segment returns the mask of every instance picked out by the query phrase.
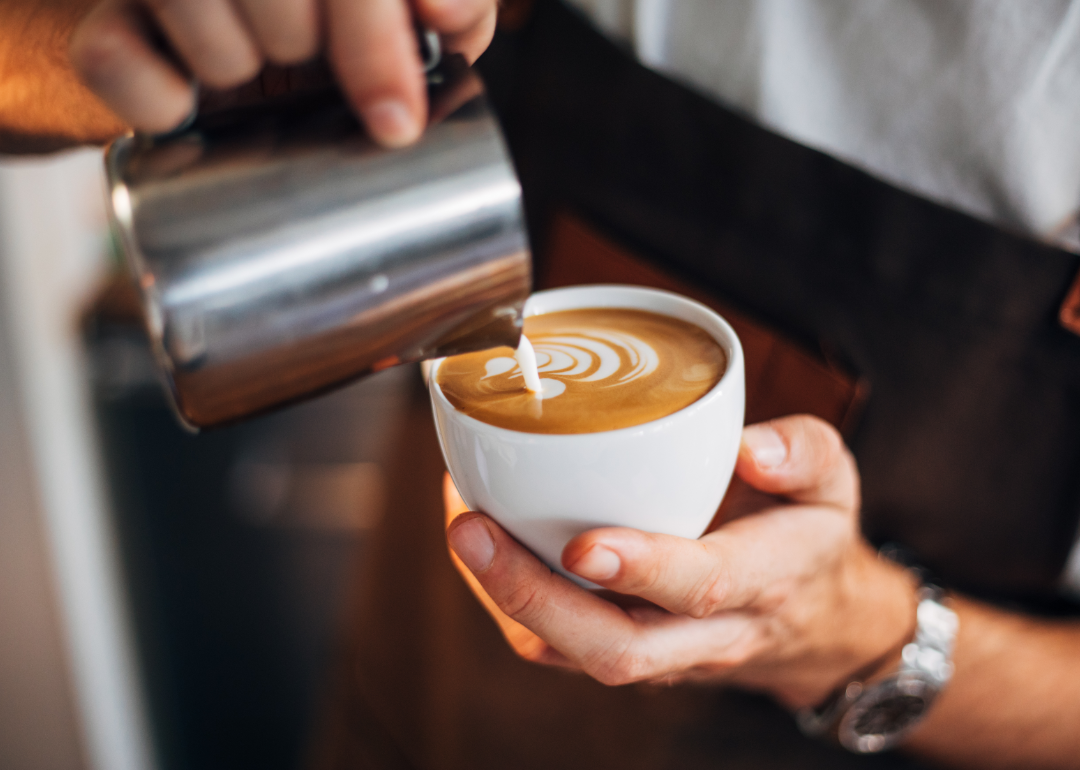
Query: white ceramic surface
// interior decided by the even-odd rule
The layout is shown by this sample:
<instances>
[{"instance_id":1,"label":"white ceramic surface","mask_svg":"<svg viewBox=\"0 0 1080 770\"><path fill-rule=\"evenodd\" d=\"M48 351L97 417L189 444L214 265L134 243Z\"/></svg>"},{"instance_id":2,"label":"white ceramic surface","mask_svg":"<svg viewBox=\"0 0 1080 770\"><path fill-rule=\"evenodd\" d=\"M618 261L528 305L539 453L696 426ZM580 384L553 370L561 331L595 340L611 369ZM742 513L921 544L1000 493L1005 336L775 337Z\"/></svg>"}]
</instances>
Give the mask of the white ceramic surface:
<instances>
[{"instance_id":1,"label":"white ceramic surface","mask_svg":"<svg viewBox=\"0 0 1080 770\"><path fill-rule=\"evenodd\" d=\"M439 438L446 463L460 494L471 509L486 512L554 569L583 585L593 586L561 569L561 552L568 541L585 530L605 526L622 526L692 538L699 537L710 522L730 481L740 442L745 396L743 351L734 331L719 315L703 305L676 294L652 289L620 286L582 286L536 293L526 303L526 316L579 308L614 307L643 309L688 321L706 330L723 346L728 358L727 370L718 384L697 402L664 418L633 427L597 433L554 435L518 432L486 424L456 411L437 385L437 370L443 359L433 362L429 385Z\"/></svg>"}]
</instances>

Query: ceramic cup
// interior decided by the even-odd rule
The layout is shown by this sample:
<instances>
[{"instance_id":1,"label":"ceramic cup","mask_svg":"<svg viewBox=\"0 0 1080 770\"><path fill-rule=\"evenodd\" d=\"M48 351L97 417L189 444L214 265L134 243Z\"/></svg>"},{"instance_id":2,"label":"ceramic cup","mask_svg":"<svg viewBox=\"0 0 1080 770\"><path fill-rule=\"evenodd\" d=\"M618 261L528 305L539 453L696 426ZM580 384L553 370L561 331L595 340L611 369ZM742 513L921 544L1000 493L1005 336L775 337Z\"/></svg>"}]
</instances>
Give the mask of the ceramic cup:
<instances>
[{"instance_id":1,"label":"ceramic cup","mask_svg":"<svg viewBox=\"0 0 1080 770\"><path fill-rule=\"evenodd\" d=\"M743 351L734 330L710 308L676 294L647 288L599 285L550 290L534 294L525 305L525 316L582 308L636 308L694 323L714 337L727 354L728 366L720 381L700 400L663 418L632 427L603 432L561 435L519 432L483 423L454 409L437 384L438 369L444 359L433 361L428 384L440 442L448 469L465 503L473 510L485 512L556 571L584 586L594 585L562 570L561 554L569 539L596 527L620 526L690 538L701 536L713 517L731 479L741 437L745 396Z\"/></svg>"}]
</instances>

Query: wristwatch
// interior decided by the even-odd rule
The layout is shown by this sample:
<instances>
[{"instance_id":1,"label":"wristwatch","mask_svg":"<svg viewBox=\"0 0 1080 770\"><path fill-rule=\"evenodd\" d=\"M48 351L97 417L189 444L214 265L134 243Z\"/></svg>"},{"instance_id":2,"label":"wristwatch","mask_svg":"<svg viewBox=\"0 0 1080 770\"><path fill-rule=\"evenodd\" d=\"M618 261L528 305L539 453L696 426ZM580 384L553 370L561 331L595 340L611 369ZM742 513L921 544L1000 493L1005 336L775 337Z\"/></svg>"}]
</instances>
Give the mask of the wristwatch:
<instances>
[{"instance_id":1,"label":"wristwatch","mask_svg":"<svg viewBox=\"0 0 1080 770\"><path fill-rule=\"evenodd\" d=\"M893 747L922 719L953 673L952 654L958 628L957 614L947 607L941 589L932 585L925 585L920 589L914 639L903 647L899 669L882 679L867 681L853 681L842 688L821 707L800 710L795 716L802 732L811 737L834 735L844 747L855 753L876 753Z\"/></svg>"}]
</instances>

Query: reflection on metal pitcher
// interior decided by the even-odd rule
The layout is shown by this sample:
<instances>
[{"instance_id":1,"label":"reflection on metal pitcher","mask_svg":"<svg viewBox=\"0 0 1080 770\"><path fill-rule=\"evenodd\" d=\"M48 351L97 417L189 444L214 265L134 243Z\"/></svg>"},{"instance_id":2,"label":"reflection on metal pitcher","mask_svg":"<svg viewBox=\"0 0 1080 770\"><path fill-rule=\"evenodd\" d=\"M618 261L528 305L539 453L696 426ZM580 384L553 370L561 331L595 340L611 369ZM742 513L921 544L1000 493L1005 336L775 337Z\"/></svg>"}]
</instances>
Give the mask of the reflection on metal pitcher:
<instances>
[{"instance_id":1,"label":"reflection on metal pitcher","mask_svg":"<svg viewBox=\"0 0 1080 770\"><path fill-rule=\"evenodd\" d=\"M142 292L147 326L179 413L190 427L205 427L228 422L287 403L394 364L502 345L517 346L522 308L530 288L530 259L522 212L520 187L478 77L458 59L445 61L431 93L431 126L417 145L389 151L371 143L337 91L326 90L204 116L181 134L155 141L130 136L115 143L107 155L112 213L126 257Z\"/></svg>"}]
</instances>

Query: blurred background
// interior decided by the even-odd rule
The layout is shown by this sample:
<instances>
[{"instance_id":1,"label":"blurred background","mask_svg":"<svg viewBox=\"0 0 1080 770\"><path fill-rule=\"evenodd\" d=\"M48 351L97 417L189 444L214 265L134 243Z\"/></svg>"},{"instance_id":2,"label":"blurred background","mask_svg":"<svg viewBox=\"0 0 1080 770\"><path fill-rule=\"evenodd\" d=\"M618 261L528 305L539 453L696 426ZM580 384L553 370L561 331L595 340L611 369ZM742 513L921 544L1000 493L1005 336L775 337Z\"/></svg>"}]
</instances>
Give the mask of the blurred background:
<instances>
[{"instance_id":1,"label":"blurred background","mask_svg":"<svg viewBox=\"0 0 1080 770\"><path fill-rule=\"evenodd\" d=\"M354 576L364 555L368 532L382 519L387 498L386 466L418 372L401 366L311 404L197 437L183 432L167 406L125 280L119 276L104 215L101 151L88 150L42 159L0 162L0 541L0 766L11 768L300 767Z\"/></svg>"}]
</instances>

